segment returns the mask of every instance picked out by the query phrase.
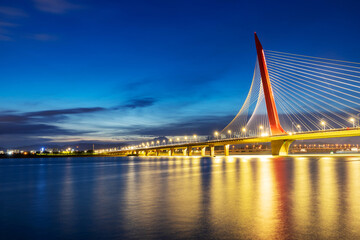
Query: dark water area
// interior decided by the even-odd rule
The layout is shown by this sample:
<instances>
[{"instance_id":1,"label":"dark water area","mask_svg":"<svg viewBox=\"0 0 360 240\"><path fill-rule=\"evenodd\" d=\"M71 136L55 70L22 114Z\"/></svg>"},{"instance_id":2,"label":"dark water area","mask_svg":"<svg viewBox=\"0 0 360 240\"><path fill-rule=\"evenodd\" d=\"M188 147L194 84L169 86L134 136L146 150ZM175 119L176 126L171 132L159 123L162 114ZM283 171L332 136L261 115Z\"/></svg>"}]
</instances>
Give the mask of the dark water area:
<instances>
[{"instance_id":1,"label":"dark water area","mask_svg":"<svg viewBox=\"0 0 360 240\"><path fill-rule=\"evenodd\" d=\"M20 159L0 159L0 239L360 239L360 157L306 156L294 157L246 156L233 157L211 157L165 157L161 158L115 157Z\"/></svg>"}]
</instances>

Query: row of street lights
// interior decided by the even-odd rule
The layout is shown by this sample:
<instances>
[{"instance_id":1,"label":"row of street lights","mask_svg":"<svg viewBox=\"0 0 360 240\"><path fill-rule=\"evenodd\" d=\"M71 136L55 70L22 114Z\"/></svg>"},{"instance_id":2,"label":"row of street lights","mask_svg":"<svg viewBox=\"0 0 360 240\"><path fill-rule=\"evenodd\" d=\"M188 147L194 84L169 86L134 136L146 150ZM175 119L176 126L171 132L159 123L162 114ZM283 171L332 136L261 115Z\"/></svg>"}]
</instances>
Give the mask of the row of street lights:
<instances>
[{"instance_id":1,"label":"row of street lights","mask_svg":"<svg viewBox=\"0 0 360 240\"><path fill-rule=\"evenodd\" d=\"M143 143L138 145L132 146L130 147L136 148L143 147L156 146L160 146L162 143L162 145L171 144L174 142L172 138L171 138L167 143L166 140L162 140L162 142L160 142L160 140L148 142L143 142ZM195 133L192 138L188 138L188 136L184 136L185 143L189 142L188 141L188 139L190 143L193 138L193 143L194 142L197 142L198 137ZM177 144L181 142L181 140L178 136L176 139Z\"/></svg>"},{"instance_id":2,"label":"row of street lights","mask_svg":"<svg viewBox=\"0 0 360 240\"><path fill-rule=\"evenodd\" d=\"M125 149L132 149L140 147L159 146L160 146L160 140L148 142L133 146L126 147ZM268 134L267 133L263 133L264 127L263 125L259 125L259 128L262 133L259 135L264 136L268 136ZM326 129L326 123L323 119L320 123L320 124L323 128L324 132ZM351 117L349 120L352 124L354 129L355 127L355 118ZM241 128L241 132L245 137L246 135L247 129L245 127ZM215 131L214 134L215 137L218 141L220 135L218 131ZM226 132L229 134L229 138L233 138L233 133L230 129ZM184 136L185 143L190 142L191 142L191 138L188 138L188 136ZM192 140L193 138L193 142L197 142L198 138L199 137L195 134L194 134ZM297 124L296 127L297 128L300 133L301 131L301 125ZM179 143L181 142L181 138L177 137L175 142ZM168 144L172 144L173 143L173 139L169 139ZM166 140L163 140L161 144L166 145ZM251 135L251 130L249 130L249 131Z\"/></svg>"},{"instance_id":3,"label":"row of street lights","mask_svg":"<svg viewBox=\"0 0 360 240\"><path fill-rule=\"evenodd\" d=\"M322 120L320 123L321 126L323 126L323 130L326 130L326 122ZM348 120L352 123L354 129L355 127L355 117L354 119L353 117ZM214 135L218 141L219 138L219 132L215 130ZM244 126L241 130L241 131L246 137L246 129ZM301 125L297 124L296 127L298 130L298 132L301 132ZM264 130L264 126L263 125L259 125L259 127L260 131ZM232 138L232 131L230 130L228 130L229 137ZM259 135L264 136L267 134L262 133Z\"/></svg>"}]
</instances>

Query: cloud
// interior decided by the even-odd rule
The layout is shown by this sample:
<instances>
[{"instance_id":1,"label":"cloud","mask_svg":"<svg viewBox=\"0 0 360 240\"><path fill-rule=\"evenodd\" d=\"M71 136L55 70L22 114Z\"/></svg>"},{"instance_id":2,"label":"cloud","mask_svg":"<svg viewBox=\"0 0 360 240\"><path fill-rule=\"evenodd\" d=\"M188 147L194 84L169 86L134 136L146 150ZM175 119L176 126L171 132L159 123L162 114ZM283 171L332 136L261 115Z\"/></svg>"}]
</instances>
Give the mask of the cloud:
<instances>
[{"instance_id":1,"label":"cloud","mask_svg":"<svg viewBox=\"0 0 360 240\"><path fill-rule=\"evenodd\" d=\"M86 132L82 131L78 131L60 128L60 127L48 124L43 124L21 123L0 123L0 135L9 135L7 134L16 135L27 135L38 136L47 135L51 136L56 135L69 135L82 134Z\"/></svg>"},{"instance_id":2,"label":"cloud","mask_svg":"<svg viewBox=\"0 0 360 240\"><path fill-rule=\"evenodd\" d=\"M152 106L156 101L156 99L152 98L135 98L137 99L132 99L125 104L115 108L116 109L126 108L130 109L141 108Z\"/></svg>"},{"instance_id":3,"label":"cloud","mask_svg":"<svg viewBox=\"0 0 360 240\"><path fill-rule=\"evenodd\" d=\"M28 15L22 10L17 8L7 7L0 7L0 14L12 17L24 17Z\"/></svg>"},{"instance_id":4,"label":"cloud","mask_svg":"<svg viewBox=\"0 0 360 240\"><path fill-rule=\"evenodd\" d=\"M54 119L54 117L64 117L65 115L69 115L80 114L97 112L107 110L104 108L98 107L94 107L92 108L80 108L64 109L52 110L40 111L30 112L19 114L6 114L0 115L0 123L18 123L31 122L35 120L39 121L47 121L51 118L52 122Z\"/></svg>"},{"instance_id":5,"label":"cloud","mask_svg":"<svg viewBox=\"0 0 360 240\"><path fill-rule=\"evenodd\" d=\"M56 125L59 119L62 119L69 115L91 113L106 110L106 109L98 107L94 107L92 108L80 108L64 109L41 111L37 111L18 114L11 111L3 111L5 114L0 115L0 136L1 134L0 143L1 146L18 146L22 144L27 144L45 142L49 142L53 138L57 136L77 136L94 132L92 131L87 131L72 129L67 129Z\"/></svg>"},{"instance_id":6,"label":"cloud","mask_svg":"<svg viewBox=\"0 0 360 240\"><path fill-rule=\"evenodd\" d=\"M211 135L213 131L217 130L220 131L234 118L233 114L228 116L209 116L189 118L185 119L181 119L177 122L161 126L134 126L127 128L123 129L122 134L134 135L151 136L169 136L190 135L194 134L203 135Z\"/></svg>"},{"instance_id":7,"label":"cloud","mask_svg":"<svg viewBox=\"0 0 360 240\"><path fill-rule=\"evenodd\" d=\"M30 112L26 113L26 116L35 116L40 117L38 116L44 117L60 115L79 114L85 113L89 113L103 111L107 109L100 107L94 107L92 108L76 108L68 109L52 110L40 111L34 112Z\"/></svg>"},{"instance_id":8,"label":"cloud","mask_svg":"<svg viewBox=\"0 0 360 240\"><path fill-rule=\"evenodd\" d=\"M10 41L13 39L11 37L6 35L0 34L0 41Z\"/></svg>"},{"instance_id":9,"label":"cloud","mask_svg":"<svg viewBox=\"0 0 360 240\"><path fill-rule=\"evenodd\" d=\"M52 41L57 39L57 37L53 35L45 34L33 34L35 35L31 35L29 38L40 41Z\"/></svg>"},{"instance_id":10,"label":"cloud","mask_svg":"<svg viewBox=\"0 0 360 240\"><path fill-rule=\"evenodd\" d=\"M17 24L16 24L9 22L4 22L0 21L0 27L15 27L19 25Z\"/></svg>"},{"instance_id":11,"label":"cloud","mask_svg":"<svg viewBox=\"0 0 360 240\"><path fill-rule=\"evenodd\" d=\"M11 35L11 32L6 28L10 28L18 26L18 24L16 24L9 22L0 21L0 41L11 41L12 39L12 37L8 35Z\"/></svg>"},{"instance_id":12,"label":"cloud","mask_svg":"<svg viewBox=\"0 0 360 240\"><path fill-rule=\"evenodd\" d=\"M58 14L61 14L67 12L67 11L80 8L80 6L69 2L65 0L34 0L36 8L41 11Z\"/></svg>"}]
</instances>

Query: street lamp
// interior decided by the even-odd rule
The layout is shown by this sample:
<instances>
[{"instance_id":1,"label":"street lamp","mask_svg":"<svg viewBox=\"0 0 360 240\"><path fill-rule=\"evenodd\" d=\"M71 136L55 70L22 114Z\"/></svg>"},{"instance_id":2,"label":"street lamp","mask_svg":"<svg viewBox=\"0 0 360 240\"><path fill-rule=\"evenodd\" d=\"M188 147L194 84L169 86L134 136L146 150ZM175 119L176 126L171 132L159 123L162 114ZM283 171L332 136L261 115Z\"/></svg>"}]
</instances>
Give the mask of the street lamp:
<instances>
[{"instance_id":1,"label":"street lamp","mask_svg":"<svg viewBox=\"0 0 360 240\"><path fill-rule=\"evenodd\" d=\"M244 135L245 137L246 135L246 128L244 127L243 126L242 131Z\"/></svg>"},{"instance_id":2,"label":"street lamp","mask_svg":"<svg viewBox=\"0 0 360 240\"><path fill-rule=\"evenodd\" d=\"M295 127L297 127L299 132L301 132L301 126L299 124Z\"/></svg>"},{"instance_id":3,"label":"street lamp","mask_svg":"<svg viewBox=\"0 0 360 240\"><path fill-rule=\"evenodd\" d=\"M265 128L261 125L259 126L260 132L260 136L261 136L263 131L261 131Z\"/></svg>"},{"instance_id":4,"label":"street lamp","mask_svg":"<svg viewBox=\"0 0 360 240\"><path fill-rule=\"evenodd\" d=\"M231 132L232 134L231 130L228 130L228 132L231 139Z\"/></svg>"},{"instance_id":5,"label":"street lamp","mask_svg":"<svg viewBox=\"0 0 360 240\"><path fill-rule=\"evenodd\" d=\"M323 130L325 130L326 122L325 121L321 121L321 125L323 126Z\"/></svg>"},{"instance_id":6,"label":"street lamp","mask_svg":"<svg viewBox=\"0 0 360 240\"><path fill-rule=\"evenodd\" d=\"M197 136L196 134L193 135L194 141L195 142L196 142Z\"/></svg>"},{"instance_id":7,"label":"street lamp","mask_svg":"<svg viewBox=\"0 0 360 240\"><path fill-rule=\"evenodd\" d=\"M355 119L353 117L349 119L350 123L351 121L353 125L353 129L355 126Z\"/></svg>"},{"instance_id":8,"label":"street lamp","mask_svg":"<svg viewBox=\"0 0 360 240\"><path fill-rule=\"evenodd\" d=\"M185 142L187 142L187 136L185 136Z\"/></svg>"},{"instance_id":9,"label":"street lamp","mask_svg":"<svg viewBox=\"0 0 360 240\"><path fill-rule=\"evenodd\" d=\"M218 137L219 133L216 131L215 130L214 134L217 139L218 139Z\"/></svg>"},{"instance_id":10,"label":"street lamp","mask_svg":"<svg viewBox=\"0 0 360 240\"><path fill-rule=\"evenodd\" d=\"M158 146L160 143L159 139L156 143L157 143Z\"/></svg>"},{"instance_id":11,"label":"street lamp","mask_svg":"<svg viewBox=\"0 0 360 240\"><path fill-rule=\"evenodd\" d=\"M172 139L169 139L170 145L172 143Z\"/></svg>"}]
</instances>

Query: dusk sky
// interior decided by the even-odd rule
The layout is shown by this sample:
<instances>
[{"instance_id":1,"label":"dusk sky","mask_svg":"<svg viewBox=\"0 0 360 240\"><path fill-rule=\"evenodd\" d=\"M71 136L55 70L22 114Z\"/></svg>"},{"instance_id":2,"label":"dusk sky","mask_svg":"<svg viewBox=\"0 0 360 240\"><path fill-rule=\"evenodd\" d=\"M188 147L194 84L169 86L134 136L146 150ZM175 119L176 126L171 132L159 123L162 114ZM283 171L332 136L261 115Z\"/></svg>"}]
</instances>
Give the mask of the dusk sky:
<instances>
[{"instance_id":1,"label":"dusk sky","mask_svg":"<svg viewBox=\"0 0 360 240\"><path fill-rule=\"evenodd\" d=\"M151 1L39 0L1 0L0 5L0 66L1 86L0 147L7 147L77 141L124 141L144 139L160 136L173 136L189 134L206 135L225 127L242 105L250 86L256 59L253 32L257 32L265 49L351 61L360 62L360 18L358 1L272 1Z\"/></svg>"}]
</instances>

